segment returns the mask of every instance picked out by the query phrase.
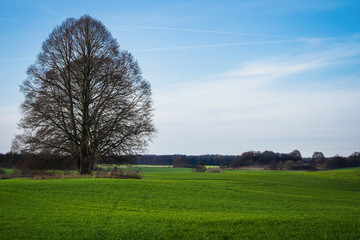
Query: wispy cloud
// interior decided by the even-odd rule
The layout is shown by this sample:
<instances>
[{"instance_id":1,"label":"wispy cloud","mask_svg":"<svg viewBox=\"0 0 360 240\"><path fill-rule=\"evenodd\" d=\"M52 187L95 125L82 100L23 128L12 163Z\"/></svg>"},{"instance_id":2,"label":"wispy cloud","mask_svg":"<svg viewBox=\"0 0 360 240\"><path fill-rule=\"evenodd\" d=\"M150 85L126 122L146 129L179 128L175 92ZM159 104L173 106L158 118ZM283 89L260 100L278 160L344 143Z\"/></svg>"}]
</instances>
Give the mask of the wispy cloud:
<instances>
[{"instance_id":1,"label":"wispy cloud","mask_svg":"<svg viewBox=\"0 0 360 240\"><path fill-rule=\"evenodd\" d=\"M164 51L185 50L196 49L217 48L241 46L258 45L273 44L294 43L295 42L303 42L303 40L278 40L276 41L255 41L249 42L251 41L241 42L226 43L216 44L206 44L202 45L182 46L178 46L161 48L157 48L139 49L133 51L135 52L149 52Z\"/></svg>"},{"instance_id":2,"label":"wispy cloud","mask_svg":"<svg viewBox=\"0 0 360 240\"><path fill-rule=\"evenodd\" d=\"M33 7L47 14L55 14L56 12L54 9L48 6L46 6L42 4L43 5L36 5Z\"/></svg>"},{"instance_id":3,"label":"wispy cloud","mask_svg":"<svg viewBox=\"0 0 360 240\"><path fill-rule=\"evenodd\" d=\"M140 26L138 27L134 27L140 29L159 30L174 31L193 32L204 33L216 34L235 35L245 36L260 37L270 37L283 38L287 36L279 35L267 34L247 33L238 32L224 31L211 30L193 29L186 28L166 27L160 27L144 26Z\"/></svg>"},{"instance_id":4,"label":"wispy cloud","mask_svg":"<svg viewBox=\"0 0 360 240\"><path fill-rule=\"evenodd\" d=\"M332 37L314 38L316 37L308 38L303 38L303 37L284 40L257 41L247 41L227 43L211 44L193 45L185 46L163 47L157 48L135 49L132 51L137 52L147 52L170 51L182 50L201 49L205 49L231 47L241 46L264 45L274 45L298 43L305 43L309 44L313 43L336 42L352 41L356 41L360 39L360 35L356 34L348 37Z\"/></svg>"},{"instance_id":5,"label":"wispy cloud","mask_svg":"<svg viewBox=\"0 0 360 240\"><path fill-rule=\"evenodd\" d=\"M314 53L290 54L244 63L237 69L209 77L207 81L181 83L168 89L155 89L154 94L156 112L155 119L161 134L161 142L155 142L151 149L153 153L165 146L170 153L179 152L189 152L193 154L203 154L202 149L212 148L214 153L238 154L247 150L270 150L286 152L297 148L307 156L316 151L323 151L328 155L340 153L335 149L350 139L360 135L359 123L360 119L360 99L359 88L344 88L338 81L339 76L329 76L328 82L318 82L316 78L310 79L314 84L301 83L295 88L285 88L292 83L295 76L310 73L325 74L331 67L345 65L351 58L359 56L360 51L359 46L341 46L337 48ZM282 88L275 87L278 82L286 79ZM348 148L356 149L355 145L348 142ZM234 146L234 142L238 144L237 149L227 147ZM352 63L360 61L357 57ZM341 76L347 78L348 74Z\"/></svg>"},{"instance_id":6,"label":"wispy cloud","mask_svg":"<svg viewBox=\"0 0 360 240\"><path fill-rule=\"evenodd\" d=\"M261 59L245 63L239 68L213 77L217 78L224 77L230 79L243 79L260 78L270 80L276 79L290 75L300 73L333 65L341 65L353 60L352 58L360 57L360 43L354 43L350 44L336 45L338 47L318 52L305 53L299 54L285 54L278 56L274 56L270 58ZM354 61L360 61L358 59Z\"/></svg>"}]
</instances>

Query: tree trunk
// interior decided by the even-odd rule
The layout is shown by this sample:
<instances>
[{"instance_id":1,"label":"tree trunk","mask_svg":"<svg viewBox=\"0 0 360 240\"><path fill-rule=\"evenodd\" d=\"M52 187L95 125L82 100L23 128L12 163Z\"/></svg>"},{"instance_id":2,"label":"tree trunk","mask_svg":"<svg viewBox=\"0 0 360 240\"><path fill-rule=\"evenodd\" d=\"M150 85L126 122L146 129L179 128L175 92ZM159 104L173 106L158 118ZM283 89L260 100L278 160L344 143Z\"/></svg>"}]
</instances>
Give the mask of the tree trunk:
<instances>
[{"instance_id":1,"label":"tree trunk","mask_svg":"<svg viewBox=\"0 0 360 240\"><path fill-rule=\"evenodd\" d=\"M83 160L84 161L80 162L80 168L78 170L78 174L83 175L91 174L92 173L92 169L91 165L92 165L89 161Z\"/></svg>"},{"instance_id":2,"label":"tree trunk","mask_svg":"<svg viewBox=\"0 0 360 240\"><path fill-rule=\"evenodd\" d=\"M94 165L94 158L93 156L89 156L86 158L79 158L79 163L78 174L82 175L91 174L92 174L92 170Z\"/></svg>"},{"instance_id":3,"label":"tree trunk","mask_svg":"<svg viewBox=\"0 0 360 240\"><path fill-rule=\"evenodd\" d=\"M89 148L90 147L85 144L87 143L83 143L81 147L80 155L78 159L78 174L83 175L87 174L91 174L95 160L95 158L91 152Z\"/></svg>"}]
</instances>

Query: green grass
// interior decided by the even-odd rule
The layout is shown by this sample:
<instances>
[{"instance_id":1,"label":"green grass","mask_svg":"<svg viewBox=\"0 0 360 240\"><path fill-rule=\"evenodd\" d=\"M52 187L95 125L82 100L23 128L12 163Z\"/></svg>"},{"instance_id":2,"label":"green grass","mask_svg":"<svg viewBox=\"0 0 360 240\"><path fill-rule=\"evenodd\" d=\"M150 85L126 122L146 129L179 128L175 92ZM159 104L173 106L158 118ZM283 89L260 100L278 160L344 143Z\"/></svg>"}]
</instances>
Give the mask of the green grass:
<instances>
[{"instance_id":1,"label":"green grass","mask_svg":"<svg viewBox=\"0 0 360 240\"><path fill-rule=\"evenodd\" d=\"M135 166L143 168L171 168L174 166L170 165L146 165L136 164L138 165L133 165Z\"/></svg>"},{"instance_id":2,"label":"green grass","mask_svg":"<svg viewBox=\"0 0 360 240\"><path fill-rule=\"evenodd\" d=\"M126 179L98 179L94 178L41 180L9 179L0 181L0 239L315 239L360 239L360 168L352 169L318 172L254 171L235 171L227 170L222 173L196 173L187 168L154 168L143 169L144 173L142 180Z\"/></svg>"},{"instance_id":3,"label":"green grass","mask_svg":"<svg viewBox=\"0 0 360 240\"><path fill-rule=\"evenodd\" d=\"M6 174L13 174L14 170L13 172L13 169L1 168L0 169L2 169L5 173Z\"/></svg>"}]
</instances>

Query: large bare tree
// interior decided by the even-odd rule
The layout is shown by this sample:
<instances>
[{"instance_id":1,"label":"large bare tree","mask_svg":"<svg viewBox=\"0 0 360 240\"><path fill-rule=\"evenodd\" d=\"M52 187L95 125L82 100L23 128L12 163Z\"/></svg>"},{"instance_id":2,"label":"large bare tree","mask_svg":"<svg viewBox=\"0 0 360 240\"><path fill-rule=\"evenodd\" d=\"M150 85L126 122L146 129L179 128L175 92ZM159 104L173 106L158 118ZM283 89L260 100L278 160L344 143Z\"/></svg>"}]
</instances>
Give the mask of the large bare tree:
<instances>
[{"instance_id":1,"label":"large bare tree","mask_svg":"<svg viewBox=\"0 0 360 240\"><path fill-rule=\"evenodd\" d=\"M139 153L145 148L156 130L152 122L152 105L150 84L142 76L141 70L131 54L120 49L117 42L101 22L86 15L78 19L68 18L61 25L56 27L45 41L35 63L29 67L27 73L28 77L21 86L21 90L25 96L25 100L21 107L23 116L19 125L24 131L21 135L16 136L13 146L18 150L28 152L49 152L70 157L77 162L79 174L90 174L94 164L99 157L116 156Z\"/></svg>"}]
</instances>

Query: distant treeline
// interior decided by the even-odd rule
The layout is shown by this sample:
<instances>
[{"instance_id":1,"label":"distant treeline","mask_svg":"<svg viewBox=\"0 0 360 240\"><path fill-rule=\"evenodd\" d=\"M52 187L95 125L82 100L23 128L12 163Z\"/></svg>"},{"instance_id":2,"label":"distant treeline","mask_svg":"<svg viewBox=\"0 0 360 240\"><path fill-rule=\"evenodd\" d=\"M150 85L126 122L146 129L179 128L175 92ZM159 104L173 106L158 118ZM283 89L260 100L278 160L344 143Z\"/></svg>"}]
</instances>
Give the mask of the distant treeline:
<instances>
[{"instance_id":1,"label":"distant treeline","mask_svg":"<svg viewBox=\"0 0 360 240\"><path fill-rule=\"evenodd\" d=\"M55 155L43 153L38 154L34 154L30 153L24 154L12 153L11 152L4 154L0 154L0 168L12 168L21 170L22 172L26 172L32 170L68 170L75 169L76 166L73 166L73 162L67 158Z\"/></svg>"},{"instance_id":2,"label":"distant treeline","mask_svg":"<svg viewBox=\"0 0 360 240\"><path fill-rule=\"evenodd\" d=\"M0 168L12 168L21 170L22 173L26 173L30 172L34 170L77 170L76 162L73 158L47 153L38 153L36 154L32 153L28 153L22 154L9 152L5 154L0 154ZM100 164L136 164L136 156L107 156L109 157L99 159L97 163Z\"/></svg>"},{"instance_id":3,"label":"distant treeline","mask_svg":"<svg viewBox=\"0 0 360 240\"><path fill-rule=\"evenodd\" d=\"M228 165L237 157L233 155L195 155L197 156L189 155L176 154L174 155L141 155L136 157L136 163L142 165L171 165L181 162L187 166L196 166L200 162L204 163L204 165L214 165L218 166L222 164Z\"/></svg>"},{"instance_id":4,"label":"distant treeline","mask_svg":"<svg viewBox=\"0 0 360 240\"><path fill-rule=\"evenodd\" d=\"M288 154L282 153L275 153L271 151L257 152L259 151L251 151L245 152L240 155L200 155L196 156L180 155L142 155L137 157L137 164L162 165L172 165L177 166L181 165L186 166L195 166L199 163L206 165L211 165L220 166L231 167L235 168L243 166L247 166L256 164L260 165L264 165L268 164L273 161L280 162L284 162L289 160L296 161L309 161L312 159L310 158L303 159L300 152L298 150L294 150L294 151Z\"/></svg>"},{"instance_id":5,"label":"distant treeline","mask_svg":"<svg viewBox=\"0 0 360 240\"><path fill-rule=\"evenodd\" d=\"M122 164L126 163L144 165L171 165L175 167L195 167L199 165L211 165L215 167L226 168L238 168L248 166L260 165L273 170L307 170L343 168L360 166L360 152L353 152L349 157L336 156L327 158L320 152L315 152L311 158L303 158L299 150L295 150L290 153L275 153L271 151L266 151L262 152L256 151L251 151L245 152L240 155L196 155L198 156L177 154L175 155L148 155L109 157L98 160L97 164L111 163L114 164ZM51 170L68 170L77 169L74 165L74 161L68 158L47 153L35 154L29 154L8 153L4 154L0 154L0 168L14 168L22 170L24 172L34 170L50 169Z\"/></svg>"}]
</instances>

